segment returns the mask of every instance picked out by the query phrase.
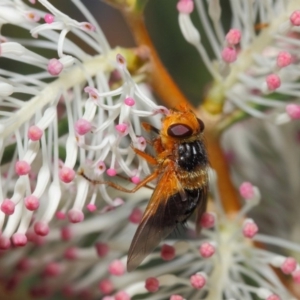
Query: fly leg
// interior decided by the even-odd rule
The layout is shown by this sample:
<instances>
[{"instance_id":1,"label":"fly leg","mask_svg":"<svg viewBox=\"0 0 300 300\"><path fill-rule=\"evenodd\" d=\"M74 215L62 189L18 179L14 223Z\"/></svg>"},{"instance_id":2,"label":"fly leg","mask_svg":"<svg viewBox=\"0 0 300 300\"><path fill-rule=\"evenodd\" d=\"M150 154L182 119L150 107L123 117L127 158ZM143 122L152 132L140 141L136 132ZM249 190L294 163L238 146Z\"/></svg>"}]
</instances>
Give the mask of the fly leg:
<instances>
[{"instance_id":1,"label":"fly leg","mask_svg":"<svg viewBox=\"0 0 300 300\"><path fill-rule=\"evenodd\" d=\"M158 177L159 173L157 170L151 174L149 175L140 182L132 189L127 189L120 185L113 182L107 181L94 180L90 178L84 174L83 170L80 170L79 173L80 177L81 176L91 183L95 185L100 184L104 184L111 187L124 192L129 193L133 193L140 189L141 188L147 185L147 183L151 182L153 180Z\"/></svg>"},{"instance_id":2,"label":"fly leg","mask_svg":"<svg viewBox=\"0 0 300 300\"><path fill-rule=\"evenodd\" d=\"M118 177L130 182L132 182L130 178L122 175L120 174L115 175L118 176ZM146 184L143 186L149 189L154 190L154 188Z\"/></svg>"},{"instance_id":3,"label":"fly leg","mask_svg":"<svg viewBox=\"0 0 300 300\"><path fill-rule=\"evenodd\" d=\"M136 148L132 148L135 153L146 160L149 164L153 165L157 165L158 164L156 159L150 155Z\"/></svg>"}]
</instances>

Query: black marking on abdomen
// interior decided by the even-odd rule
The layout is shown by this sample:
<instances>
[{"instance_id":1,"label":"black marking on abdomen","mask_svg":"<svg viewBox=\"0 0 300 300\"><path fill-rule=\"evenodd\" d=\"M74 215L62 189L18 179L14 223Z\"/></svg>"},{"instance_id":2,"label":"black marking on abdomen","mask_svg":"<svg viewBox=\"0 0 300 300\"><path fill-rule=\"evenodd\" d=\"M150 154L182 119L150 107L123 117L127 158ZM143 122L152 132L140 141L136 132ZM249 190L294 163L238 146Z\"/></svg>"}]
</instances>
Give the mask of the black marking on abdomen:
<instances>
[{"instance_id":1,"label":"black marking on abdomen","mask_svg":"<svg viewBox=\"0 0 300 300\"><path fill-rule=\"evenodd\" d=\"M208 159L204 144L202 141L198 140L188 143L183 143L178 146L178 159L177 164L183 169L187 171L192 171L196 169L197 167L202 166L206 166L208 163Z\"/></svg>"},{"instance_id":2,"label":"black marking on abdomen","mask_svg":"<svg viewBox=\"0 0 300 300\"><path fill-rule=\"evenodd\" d=\"M180 223L184 223L191 215L200 203L200 201L205 201L202 196L204 192L202 189L198 189L190 190L184 189L186 197L183 201L182 194L178 193L171 195L166 202L166 203L159 205L158 210L162 217L162 224L153 224L153 226L175 226Z\"/></svg>"}]
</instances>

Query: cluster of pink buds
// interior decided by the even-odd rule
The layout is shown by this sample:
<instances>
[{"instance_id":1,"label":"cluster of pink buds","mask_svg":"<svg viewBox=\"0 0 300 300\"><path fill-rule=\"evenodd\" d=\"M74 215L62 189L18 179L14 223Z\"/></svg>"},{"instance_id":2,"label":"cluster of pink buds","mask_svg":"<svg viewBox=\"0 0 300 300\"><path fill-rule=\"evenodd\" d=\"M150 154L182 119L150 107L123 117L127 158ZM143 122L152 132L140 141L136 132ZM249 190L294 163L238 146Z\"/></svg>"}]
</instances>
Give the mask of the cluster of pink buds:
<instances>
[{"instance_id":1,"label":"cluster of pink buds","mask_svg":"<svg viewBox=\"0 0 300 300\"><path fill-rule=\"evenodd\" d=\"M207 8L203 1L197 0L179 0L177 7L179 14L179 24L184 38L196 48L215 82L214 86L209 91L207 96L208 100L213 97L218 101L222 100L224 104L224 110L227 114L237 108L249 115L257 118L270 120L277 124L282 124L291 120L300 119L299 93L298 81L300 76L298 71L299 63L299 45L298 40L300 8L292 1L271 1L270 6L261 1L247 5L240 1L231 4L231 28L224 28L222 17L222 1L208 1ZM202 27L213 51L213 55L209 54L201 42L200 32L193 24L190 15L195 9L198 13ZM271 115L269 112L271 108L275 109ZM253 23L259 19L259 24Z\"/></svg>"}]
</instances>

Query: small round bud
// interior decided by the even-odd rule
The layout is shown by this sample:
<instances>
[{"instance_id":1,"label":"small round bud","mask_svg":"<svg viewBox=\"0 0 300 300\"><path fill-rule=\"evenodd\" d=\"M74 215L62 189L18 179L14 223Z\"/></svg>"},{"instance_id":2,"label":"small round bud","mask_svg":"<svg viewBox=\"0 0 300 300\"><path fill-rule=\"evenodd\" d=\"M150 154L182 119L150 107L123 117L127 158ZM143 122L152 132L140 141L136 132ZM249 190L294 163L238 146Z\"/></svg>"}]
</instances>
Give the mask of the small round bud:
<instances>
[{"instance_id":1,"label":"small round bud","mask_svg":"<svg viewBox=\"0 0 300 300\"><path fill-rule=\"evenodd\" d=\"M42 136L44 131L37 126L34 125L30 127L28 131L28 138L32 140L32 141L36 141L40 140Z\"/></svg>"},{"instance_id":2,"label":"small round bud","mask_svg":"<svg viewBox=\"0 0 300 300\"><path fill-rule=\"evenodd\" d=\"M48 24L52 24L54 20L54 16L50 14L46 14L44 17L45 22Z\"/></svg>"},{"instance_id":3,"label":"small round bud","mask_svg":"<svg viewBox=\"0 0 300 300\"><path fill-rule=\"evenodd\" d=\"M174 247L170 245L164 244L161 248L161 258L166 261L170 261L170 260L174 259L174 258L176 254L175 248Z\"/></svg>"},{"instance_id":4,"label":"small round bud","mask_svg":"<svg viewBox=\"0 0 300 300\"><path fill-rule=\"evenodd\" d=\"M177 7L178 12L180 13L187 14L191 14L194 9L194 4L192 0L179 0L176 7Z\"/></svg>"},{"instance_id":5,"label":"small round bud","mask_svg":"<svg viewBox=\"0 0 300 300\"><path fill-rule=\"evenodd\" d=\"M146 279L145 283L145 287L149 292L153 293L157 291L158 291L159 287L159 282L157 278L153 277L150 277Z\"/></svg>"},{"instance_id":6,"label":"small round bud","mask_svg":"<svg viewBox=\"0 0 300 300\"><path fill-rule=\"evenodd\" d=\"M109 250L109 246L107 244L103 243L96 243L96 245L95 245L98 256L102 258L106 256L108 254Z\"/></svg>"},{"instance_id":7,"label":"small round bud","mask_svg":"<svg viewBox=\"0 0 300 300\"><path fill-rule=\"evenodd\" d=\"M34 223L34 230L37 235L44 236L48 235L49 231L49 227L48 224L41 221Z\"/></svg>"},{"instance_id":8,"label":"small round bud","mask_svg":"<svg viewBox=\"0 0 300 300\"><path fill-rule=\"evenodd\" d=\"M213 228L215 225L215 215L213 213L205 212L202 216L200 222L201 227L206 228L206 229Z\"/></svg>"},{"instance_id":9,"label":"small round bud","mask_svg":"<svg viewBox=\"0 0 300 300\"><path fill-rule=\"evenodd\" d=\"M246 219L243 225L242 233L243 232L244 237L249 238L253 238L256 234L258 231L258 227L256 223L252 220L250 219Z\"/></svg>"},{"instance_id":10,"label":"small round bud","mask_svg":"<svg viewBox=\"0 0 300 300\"><path fill-rule=\"evenodd\" d=\"M240 43L241 37L241 31L237 29L230 29L225 38L228 44L231 45L236 45Z\"/></svg>"},{"instance_id":11,"label":"small round bud","mask_svg":"<svg viewBox=\"0 0 300 300\"><path fill-rule=\"evenodd\" d=\"M294 120L300 119L300 105L294 104L288 104L286 107L286 111L290 118Z\"/></svg>"},{"instance_id":12,"label":"small round bud","mask_svg":"<svg viewBox=\"0 0 300 300\"><path fill-rule=\"evenodd\" d=\"M4 199L4 200L1 205L1 210L4 214L8 215L12 215L14 213L15 209L15 203L9 199Z\"/></svg>"},{"instance_id":13,"label":"small round bud","mask_svg":"<svg viewBox=\"0 0 300 300\"><path fill-rule=\"evenodd\" d=\"M84 219L84 215L82 211L78 209L72 209L68 211L68 218L71 223L78 223L83 221Z\"/></svg>"},{"instance_id":14,"label":"small round bud","mask_svg":"<svg viewBox=\"0 0 300 300\"><path fill-rule=\"evenodd\" d=\"M59 75L62 71L64 66L63 65L58 59L54 58L52 59L50 59L50 61L48 63L47 69L50 75L55 76Z\"/></svg>"},{"instance_id":15,"label":"small round bud","mask_svg":"<svg viewBox=\"0 0 300 300\"><path fill-rule=\"evenodd\" d=\"M271 74L266 77L266 83L269 91L274 91L279 88L281 84L281 80L279 76L276 74Z\"/></svg>"},{"instance_id":16,"label":"small round bud","mask_svg":"<svg viewBox=\"0 0 300 300\"><path fill-rule=\"evenodd\" d=\"M290 17L290 21L293 26L300 26L300 10L297 10L293 12Z\"/></svg>"},{"instance_id":17,"label":"small round bud","mask_svg":"<svg viewBox=\"0 0 300 300\"><path fill-rule=\"evenodd\" d=\"M283 263L282 262L281 269L284 274L291 274L294 270L295 272L295 270L297 266L297 261L292 257L287 257Z\"/></svg>"},{"instance_id":18,"label":"small round bud","mask_svg":"<svg viewBox=\"0 0 300 300\"><path fill-rule=\"evenodd\" d=\"M59 172L59 177L62 182L66 183L70 183L74 179L76 174L74 170L68 167L65 166L61 168Z\"/></svg>"},{"instance_id":19,"label":"small round bud","mask_svg":"<svg viewBox=\"0 0 300 300\"><path fill-rule=\"evenodd\" d=\"M130 107L135 105L135 100L134 99L130 97L126 97L124 101L124 102L127 106L131 106Z\"/></svg>"},{"instance_id":20,"label":"small round bud","mask_svg":"<svg viewBox=\"0 0 300 300\"><path fill-rule=\"evenodd\" d=\"M134 208L131 213L129 217L129 221L134 224L139 224L142 218L143 214L143 212L138 208Z\"/></svg>"},{"instance_id":21,"label":"small round bud","mask_svg":"<svg viewBox=\"0 0 300 300\"><path fill-rule=\"evenodd\" d=\"M37 210L39 207L39 200L36 196L32 195L29 196L24 199L25 206L28 210L33 211Z\"/></svg>"},{"instance_id":22,"label":"small round bud","mask_svg":"<svg viewBox=\"0 0 300 300\"><path fill-rule=\"evenodd\" d=\"M82 135L81 136L86 134L92 130L92 124L88 120L81 118L82 119L78 119L75 124L75 130L78 135Z\"/></svg>"},{"instance_id":23,"label":"small round bud","mask_svg":"<svg viewBox=\"0 0 300 300\"><path fill-rule=\"evenodd\" d=\"M113 260L115 261L111 262L108 268L109 273L112 275L118 276L122 276L125 272L125 267L122 261L118 260Z\"/></svg>"},{"instance_id":24,"label":"small round bud","mask_svg":"<svg viewBox=\"0 0 300 300\"><path fill-rule=\"evenodd\" d=\"M25 161L17 161L15 165L15 169L16 173L20 176L29 174L29 173L31 169L31 168L30 164Z\"/></svg>"},{"instance_id":25,"label":"small round bud","mask_svg":"<svg viewBox=\"0 0 300 300\"><path fill-rule=\"evenodd\" d=\"M254 196L254 189L253 185L249 182L245 182L241 184L239 190L241 196L246 199L252 199Z\"/></svg>"},{"instance_id":26,"label":"small round bud","mask_svg":"<svg viewBox=\"0 0 300 300\"><path fill-rule=\"evenodd\" d=\"M106 172L108 176L112 177L116 175L117 173L115 169L113 168L109 168L109 170L108 168Z\"/></svg>"},{"instance_id":27,"label":"small round bud","mask_svg":"<svg viewBox=\"0 0 300 300\"><path fill-rule=\"evenodd\" d=\"M215 248L212 244L208 242L205 242L200 246L199 251L200 255L204 258L208 258L212 256L215 252Z\"/></svg>"},{"instance_id":28,"label":"small round bud","mask_svg":"<svg viewBox=\"0 0 300 300\"><path fill-rule=\"evenodd\" d=\"M229 63L234 63L232 62L236 61L237 57L237 53L235 49L236 48L229 47L227 47L223 49L221 53L221 56L224 62Z\"/></svg>"},{"instance_id":29,"label":"small round bud","mask_svg":"<svg viewBox=\"0 0 300 300\"><path fill-rule=\"evenodd\" d=\"M199 274L192 275L190 278L190 282L193 288L194 287L196 289L202 289L206 284L206 276L203 275L205 274L197 273Z\"/></svg>"},{"instance_id":30,"label":"small round bud","mask_svg":"<svg viewBox=\"0 0 300 300\"><path fill-rule=\"evenodd\" d=\"M14 233L16 234L13 234L12 239L12 243L13 241L14 246L21 247L25 246L27 243L27 238L25 234L18 233Z\"/></svg>"}]
</instances>

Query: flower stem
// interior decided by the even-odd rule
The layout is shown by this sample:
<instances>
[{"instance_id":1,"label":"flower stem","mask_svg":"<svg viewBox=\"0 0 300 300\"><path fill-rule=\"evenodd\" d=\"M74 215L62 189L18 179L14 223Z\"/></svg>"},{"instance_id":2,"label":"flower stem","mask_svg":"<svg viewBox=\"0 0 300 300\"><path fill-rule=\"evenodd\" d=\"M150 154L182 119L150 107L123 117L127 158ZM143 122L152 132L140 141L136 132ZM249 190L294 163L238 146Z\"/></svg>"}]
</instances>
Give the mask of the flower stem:
<instances>
[{"instance_id":1,"label":"flower stem","mask_svg":"<svg viewBox=\"0 0 300 300\"><path fill-rule=\"evenodd\" d=\"M149 80L152 87L154 91L164 104L171 108L176 107L180 104L185 104L191 106L189 102L174 82L162 63L150 38L144 22L143 16L139 14L133 14L129 12L123 11L124 16L131 29L131 31L133 34L137 45L142 46L147 46L150 52L151 71Z\"/></svg>"},{"instance_id":2,"label":"flower stem","mask_svg":"<svg viewBox=\"0 0 300 300\"><path fill-rule=\"evenodd\" d=\"M217 129L217 125L220 120L220 116L214 116L210 114L204 109L200 106L197 111L196 114L202 119L205 124L205 143L207 147L208 154L211 167L216 171L218 178L217 184L221 199L224 209L227 214L233 214L240 210L241 206L239 196L235 187L231 179L229 166L220 144L220 135Z\"/></svg>"}]
</instances>

